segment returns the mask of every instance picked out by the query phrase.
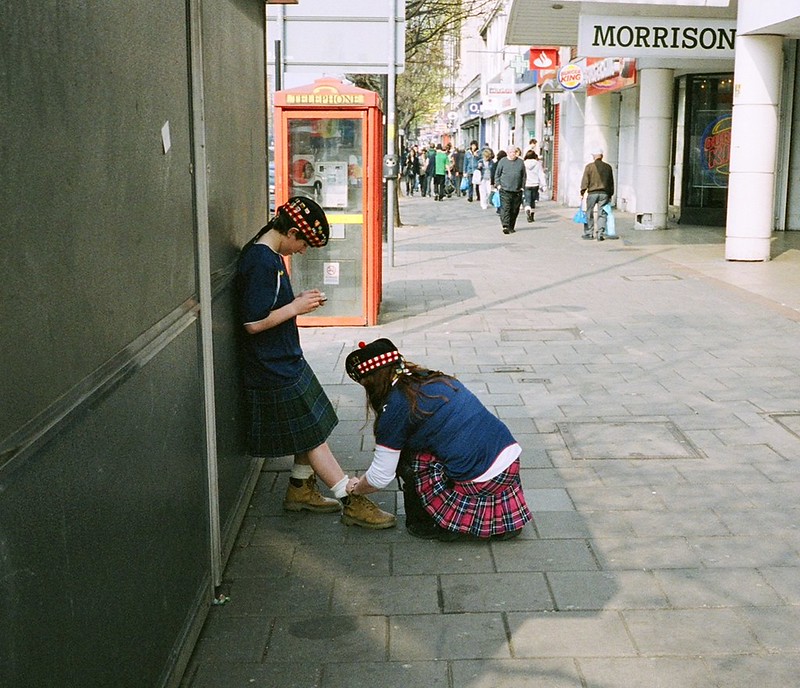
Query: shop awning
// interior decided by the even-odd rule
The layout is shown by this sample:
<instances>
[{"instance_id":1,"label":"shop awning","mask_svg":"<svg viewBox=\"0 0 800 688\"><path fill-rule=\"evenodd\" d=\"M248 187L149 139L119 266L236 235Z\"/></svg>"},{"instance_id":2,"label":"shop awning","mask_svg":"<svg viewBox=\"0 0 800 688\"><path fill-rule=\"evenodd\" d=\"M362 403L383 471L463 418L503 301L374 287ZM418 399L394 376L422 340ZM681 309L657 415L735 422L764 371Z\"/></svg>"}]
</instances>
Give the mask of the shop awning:
<instances>
[{"instance_id":1,"label":"shop awning","mask_svg":"<svg viewBox=\"0 0 800 688\"><path fill-rule=\"evenodd\" d=\"M736 17L736 0L660 0L618 0L614 3L601 0L514 0L511 7L506 34L506 43L510 45L565 46L576 46L578 41L578 22L580 14L625 15L644 15L670 17Z\"/></svg>"}]
</instances>

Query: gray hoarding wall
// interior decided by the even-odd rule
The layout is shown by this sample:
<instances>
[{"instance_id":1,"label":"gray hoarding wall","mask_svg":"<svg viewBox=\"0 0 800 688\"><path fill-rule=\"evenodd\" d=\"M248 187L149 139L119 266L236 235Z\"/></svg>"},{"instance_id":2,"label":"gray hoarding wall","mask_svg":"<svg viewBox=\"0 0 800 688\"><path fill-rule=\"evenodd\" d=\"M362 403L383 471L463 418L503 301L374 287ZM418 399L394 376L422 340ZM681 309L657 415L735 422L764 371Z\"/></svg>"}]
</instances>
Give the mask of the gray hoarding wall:
<instances>
[{"instance_id":1,"label":"gray hoarding wall","mask_svg":"<svg viewBox=\"0 0 800 688\"><path fill-rule=\"evenodd\" d=\"M2 184L0 188L0 365L3 370L0 403L0 686L154 686L175 683L213 593L213 505L218 506L224 549L229 548L256 464L244 456L231 277L238 247L266 221L264 4L255 0L225 0L101 3L7 0L0 8L0 112ZM190 17L202 11L202 84L193 78ZM207 200L199 204L193 174L199 133L205 138ZM212 342L203 340L200 316L213 314ZM203 279L212 285L213 303L200 299ZM216 446L210 449L206 421L213 427ZM204 251L210 255L210 268L197 258ZM197 228L207 217L207 236Z\"/></svg>"}]
</instances>

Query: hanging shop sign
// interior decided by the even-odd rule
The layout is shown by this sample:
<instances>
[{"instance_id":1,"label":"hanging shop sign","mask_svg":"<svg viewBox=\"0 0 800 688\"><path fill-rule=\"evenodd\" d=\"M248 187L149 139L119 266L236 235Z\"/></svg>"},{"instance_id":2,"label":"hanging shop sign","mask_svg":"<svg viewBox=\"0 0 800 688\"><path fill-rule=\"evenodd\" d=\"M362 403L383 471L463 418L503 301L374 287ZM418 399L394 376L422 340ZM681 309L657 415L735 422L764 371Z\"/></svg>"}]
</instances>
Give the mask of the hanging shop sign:
<instances>
[{"instance_id":1,"label":"hanging shop sign","mask_svg":"<svg viewBox=\"0 0 800 688\"><path fill-rule=\"evenodd\" d=\"M543 84L546 80L555 78L560 62L558 48L533 46L529 50L529 68L525 73L523 77L524 82L536 85Z\"/></svg>"},{"instance_id":2,"label":"hanging shop sign","mask_svg":"<svg viewBox=\"0 0 800 688\"><path fill-rule=\"evenodd\" d=\"M492 96L504 96L513 95L515 91L513 84L507 83L491 83L487 85L487 95Z\"/></svg>"},{"instance_id":3,"label":"hanging shop sign","mask_svg":"<svg viewBox=\"0 0 800 688\"><path fill-rule=\"evenodd\" d=\"M632 58L594 58L586 58L585 75L587 87L587 96L593 96L622 90L636 85L636 61Z\"/></svg>"},{"instance_id":4,"label":"hanging shop sign","mask_svg":"<svg viewBox=\"0 0 800 688\"><path fill-rule=\"evenodd\" d=\"M559 84L564 90L571 91L575 91L585 86L584 71L580 64L574 63L570 63L561 67L558 71L557 79Z\"/></svg>"},{"instance_id":5,"label":"hanging shop sign","mask_svg":"<svg viewBox=\"0 0 800 688\"><path fill-rule=\"evenodd\" d=\"M542 47L532 46L529 51L529 70L556 70L559 65L559 53L558 48L550 47Z\"/></svg>"},{"instance_id":6,"label":"hanging shop sign","mask_svg":"<svg viewBox=\"0 0 800 688\"><path fill-rule=\"evenodd\" d=\"M621 54L631 57L712 58L733 60L736 31L736 20L690 18L686 19L658 17L581 15L579 19L578 53L604 57L612 57Z\"/></svg>"}]
</instances>

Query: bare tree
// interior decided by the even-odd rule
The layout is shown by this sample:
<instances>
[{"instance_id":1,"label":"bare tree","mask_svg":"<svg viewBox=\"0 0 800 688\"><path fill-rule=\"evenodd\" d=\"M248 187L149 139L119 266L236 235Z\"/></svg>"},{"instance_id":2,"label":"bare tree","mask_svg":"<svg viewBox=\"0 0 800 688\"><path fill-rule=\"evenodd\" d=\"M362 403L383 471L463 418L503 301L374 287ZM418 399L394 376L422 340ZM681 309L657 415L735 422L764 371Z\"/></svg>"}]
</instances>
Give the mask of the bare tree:
<instances>
[{"instance_id":1,"label":"bare tree","mask_svg":"<svg viewBox=\"0 0 800 688\"><path fill-rule=\"evenodd\" d=\"M487 18L501 4L502 0L406 0L405 55L405 71L398 76L396 87L395 121L399 130L410 132L420 124L431 121L436 114L442 110L450 93L448 79L452 77L453 65L448 63L445 47L446 40L457 38L465 20L474 16ZM385 76L370 74L352 74L347 77L357 85L380 93L385 98ZM395 203L395 223L400 226L399 204ZM395 185L396 194L400 185Z\"/></svg>"}]
</instances>

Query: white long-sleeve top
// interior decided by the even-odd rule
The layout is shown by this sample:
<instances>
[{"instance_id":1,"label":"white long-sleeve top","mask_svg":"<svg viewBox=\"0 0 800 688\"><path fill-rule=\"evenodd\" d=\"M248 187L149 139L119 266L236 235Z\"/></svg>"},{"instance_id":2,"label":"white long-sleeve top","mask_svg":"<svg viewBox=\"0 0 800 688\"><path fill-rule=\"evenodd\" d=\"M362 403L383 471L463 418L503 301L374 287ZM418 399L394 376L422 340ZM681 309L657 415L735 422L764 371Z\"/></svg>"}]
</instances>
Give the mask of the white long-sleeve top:
<instances>
[{"instance_id":1,"label":"white long-sleeve top","mask_svg":"<svg viewBox=\"0 0 800 688\"><path fill-rule=\"evenodd\" d=\"M524 160L526 174L525 187L535 187L537 186L543 189L546 187L546 178L541 160L532 158Z\"/></svg>"}]
</instances>

